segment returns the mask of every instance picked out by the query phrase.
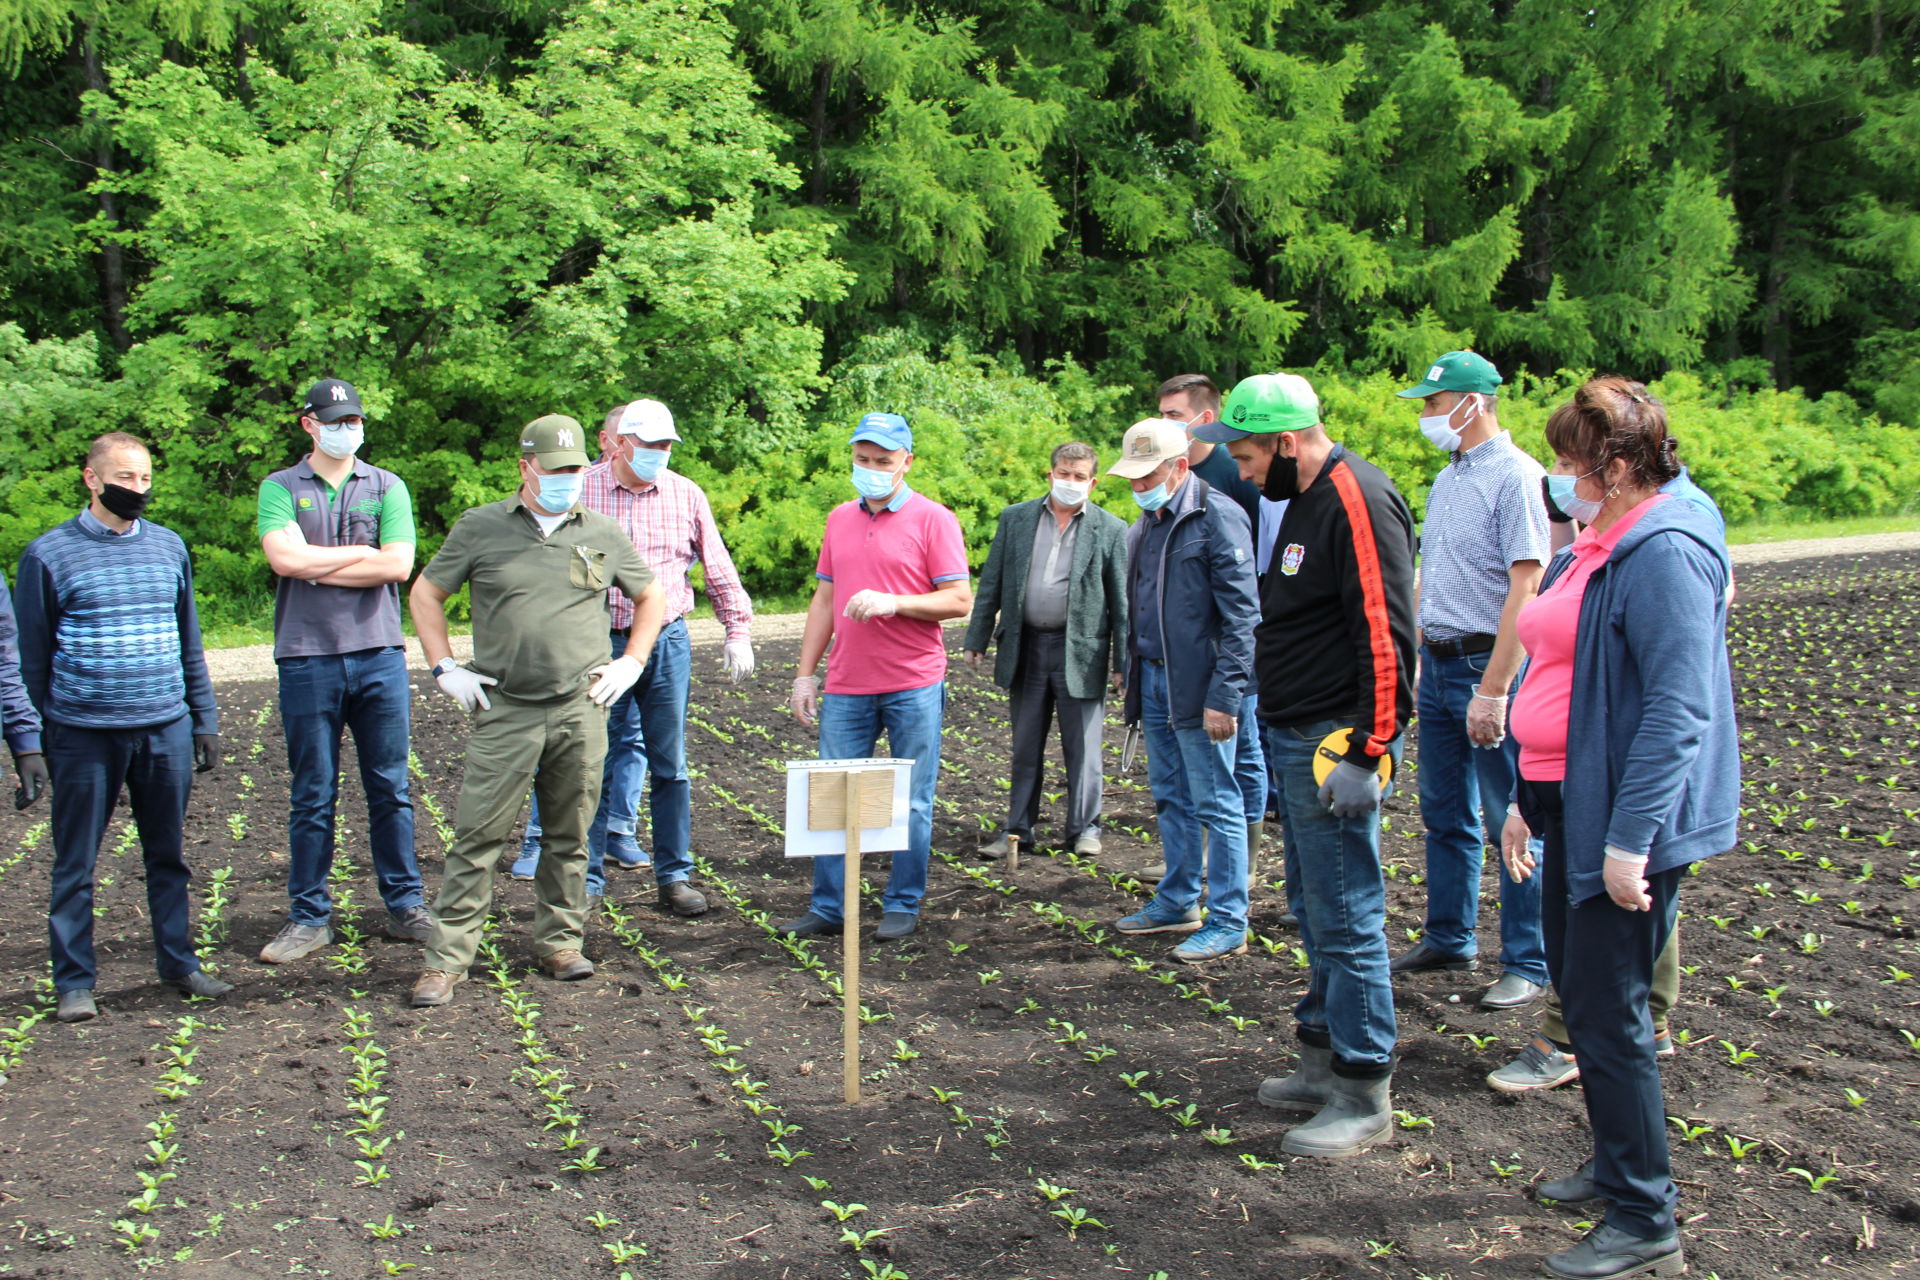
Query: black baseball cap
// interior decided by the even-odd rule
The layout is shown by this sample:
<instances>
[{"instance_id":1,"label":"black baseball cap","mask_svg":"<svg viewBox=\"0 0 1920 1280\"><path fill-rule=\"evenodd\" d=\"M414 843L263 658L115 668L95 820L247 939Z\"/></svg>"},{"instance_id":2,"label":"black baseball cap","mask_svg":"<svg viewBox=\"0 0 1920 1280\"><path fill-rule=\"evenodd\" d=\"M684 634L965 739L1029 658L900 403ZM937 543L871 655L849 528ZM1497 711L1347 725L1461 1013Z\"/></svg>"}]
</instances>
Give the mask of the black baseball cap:
<instances>
[{"instance_id":1,"label":"black baseball cap","mask_svg":"<svg viewBox=\"0 0 1920 1280\"><path fill-rule=\"evenodd\" d=\"M356 389L344 380L329 378L316 383L308 392L302 407L302 414L314 418L324 424L330 424L349 416L365 416Z\"/></svg>"}]
</instances>

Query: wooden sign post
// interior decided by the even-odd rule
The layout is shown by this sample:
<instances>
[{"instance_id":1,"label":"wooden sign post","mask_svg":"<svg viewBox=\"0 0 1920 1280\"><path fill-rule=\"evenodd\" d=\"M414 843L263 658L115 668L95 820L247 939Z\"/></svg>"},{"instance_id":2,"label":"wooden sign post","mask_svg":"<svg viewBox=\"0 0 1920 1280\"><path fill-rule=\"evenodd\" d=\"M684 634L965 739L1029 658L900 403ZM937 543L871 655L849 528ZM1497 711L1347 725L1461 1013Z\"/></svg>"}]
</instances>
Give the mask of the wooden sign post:
<instances>
[{"instance_id":1,"label":"wooden sign post","mask_svg":"<svg viewBox=\"0 0 1920 1280\"><path fill-rule=\"evenodd\" d=\"M843 965L843 1083L846 1103L860 1101L860 860L865 842L876 852L905 847L906 787L912 762L895 760L789 762L787 856L830 856L843 852L833 846L833 836L844 835Z\"/></svg>"},{"instance_id":2,"label":"wooden sign post","mask_svg":"<svg viewBox=\"0 0 1920 1280\"><path fill-rule=\"evenodd\" d=\"M1019 869L1019 857L1020 837L1016 834L1008 833L1008 857L1007 868L1010 874L1017 873Z\"/></svg>"}]
</instances>

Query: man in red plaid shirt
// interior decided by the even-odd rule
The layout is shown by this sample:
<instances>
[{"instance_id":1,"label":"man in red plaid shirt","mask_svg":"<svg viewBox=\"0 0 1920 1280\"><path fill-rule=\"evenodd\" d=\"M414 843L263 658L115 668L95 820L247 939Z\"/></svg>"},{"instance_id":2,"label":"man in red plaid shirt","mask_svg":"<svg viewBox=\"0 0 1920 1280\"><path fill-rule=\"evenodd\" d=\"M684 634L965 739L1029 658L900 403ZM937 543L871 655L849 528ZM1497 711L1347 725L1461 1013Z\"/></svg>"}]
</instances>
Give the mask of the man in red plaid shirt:
<instances>
[{"instance_id":1,"label":"man in red plaid shirt","mask_svg":"<svg viewBox=\"0 0 1920 1280\"><path fill-rule=\"evenodd\" d=\"M691 792L684 747L691 664L686 616L696 603L688 572L695 562L703 564L706 589L724 631L724 662L730 678L737 684L753 671L755 661L749 635L753 607L715 524L708 498L695 482L667 469L673 444L680 441L670 410L657 400L642 399L612 409L600 434L602 458L586 470L582 503L619 523L665 590L665 623L638 683L610 707L605 779L599 808L589 833L588 893L604 894L606 857L627 869L642 869L650 863L636 836L641 774L650 776L649 804L654 846L652 854L660 907L679 916L697 916L708 910L705 897L691 886ZM611 648L624 652L634 611L632 601L618 589L610 589ZM512 871L516 878L531 878L537 865L539 832L537 808L530 818L527 841Z\"/></svg>"}]
</instances>

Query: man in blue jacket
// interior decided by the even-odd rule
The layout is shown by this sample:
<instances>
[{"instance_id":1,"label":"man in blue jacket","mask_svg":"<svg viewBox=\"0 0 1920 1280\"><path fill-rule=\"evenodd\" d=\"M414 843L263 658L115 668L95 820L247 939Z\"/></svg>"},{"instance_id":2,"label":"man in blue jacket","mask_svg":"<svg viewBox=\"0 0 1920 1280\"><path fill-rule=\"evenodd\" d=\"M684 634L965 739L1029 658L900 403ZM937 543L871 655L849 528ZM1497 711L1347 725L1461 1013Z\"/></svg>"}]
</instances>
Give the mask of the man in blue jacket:
<instances>
[{"instance_id":1,"label":"man in blue jacket","mask_svg":"<svg viewBox=\"0 0 1920 1280\"><path fill-rule=\"evenodd\" d=\"M1120 459L1107 472L1127 479L1143 515L1129 532L1129 578L1124 720L1142 725L1166 869L1152 901L1116 924L1123 933L1191 933L1173 955L1194 964L1246 951L1248 924L1248 832L1235 773L1238 715L1253 681L1253 630L1258 614L1250 525L1244 512L1190 472L1186 431L1176 422L1156 419L1139 422L1124 435ZM1210 833L1205 856L1209 919L1201 926L1202 826Z\"/></svg>"}]
</instances>

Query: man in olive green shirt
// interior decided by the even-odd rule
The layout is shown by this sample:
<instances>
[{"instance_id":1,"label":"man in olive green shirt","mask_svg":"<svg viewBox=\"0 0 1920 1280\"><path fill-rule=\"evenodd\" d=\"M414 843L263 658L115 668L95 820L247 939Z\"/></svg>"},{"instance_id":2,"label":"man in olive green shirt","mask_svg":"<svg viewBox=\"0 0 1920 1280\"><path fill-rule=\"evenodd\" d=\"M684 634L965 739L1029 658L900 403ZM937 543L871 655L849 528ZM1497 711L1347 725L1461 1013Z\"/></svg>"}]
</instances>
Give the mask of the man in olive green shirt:
<instances>
[{"instance_id":1,"label":"man in olive green shirt","mask_svg":"<svg viewBox=\"0 0 1920 1280\"><path fill-rule=\"evenodd\" d=\"M491 896L494 871L530 785L536 789L544 824L543 856L536 877L535 945L542 968L559 981L590 977L594 968L581 952L585 914L586 833L598 803L606 744L606 707L636 683L663 621L663 591L621 527L610 518L579 505L586 455L581 424L565 415L546 415L517 433L522 485L512 498L467 510L412 588L409 603L417 632L439 685L474 717L464 777L423 973L412 990L414 1006L446 1004L473 961ZM452 659L444 604L464 584L470 584L474 659L470 669ZM607 662L608 585L616 585L634 601L635 614L624 655Z\"/></svg>"}]
</instances>

